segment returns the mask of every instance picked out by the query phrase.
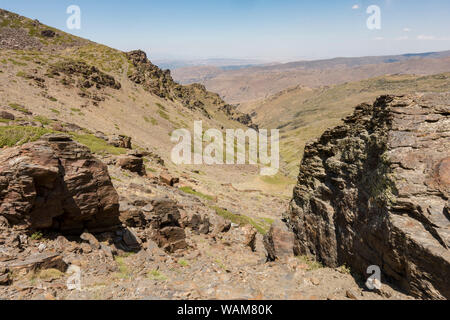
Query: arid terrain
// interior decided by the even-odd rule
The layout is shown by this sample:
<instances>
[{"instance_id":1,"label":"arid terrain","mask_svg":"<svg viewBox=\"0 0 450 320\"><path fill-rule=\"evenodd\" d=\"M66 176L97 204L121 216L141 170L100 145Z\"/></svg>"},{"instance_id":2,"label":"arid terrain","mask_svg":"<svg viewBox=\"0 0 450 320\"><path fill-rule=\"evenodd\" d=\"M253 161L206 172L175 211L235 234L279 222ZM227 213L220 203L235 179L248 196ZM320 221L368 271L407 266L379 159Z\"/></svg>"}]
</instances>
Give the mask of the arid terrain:
<instances>
[{"instance_id":1,"label":"arid terrain","mask_svg":"<svg viewBox=\"0 0 450 320\"><path fill-rule=\"evenodd\" d=\"M407 74L430 75L450 70L450 51L444 52L377 57L347 58L339 58L326 60L293 62L282 64L251 66L247 68L230 69L213 66L194 66L177 68L173 72L174 79L183 84L200 83L205 85L207 89L217 93L228 102L234 104L269 98L272 95L284 90L298 85L313 88L336 85L368 79L386 75Z\"/></svg>"},{"instance_id":2,"label":"arid terrain","mask_svg":"<svg viewBox=\"0 0 450 320\"><path fill-rule=\"evenodd\" d=\"M450 129L448 94L450 62L447 53L385 61L366 59L359 62L333 61L320 66L321 71L306 65L267 66L249 75L245 68L209 76L185 68L182 82L203 82L180 85L172 77L170 71L159 69L143 51L122 52L63 32L11 12L0 10L0 299L108 299L156 300L161 299L278 299L301 300L444 299L449 297L447 280L439 281L436 269L444 275L449 271L449 173L448 169ZM258 165L175 165L171 160L171 132L182 127L192 131L195 121L203 120L203 129L281 128L281 171L274 177L260 176ZM381 289L369 290L365 284L369 275L362 270L372 263L384 268ZM378 228L388 240L373 241L360 225L376 225L378 220L365 217L366 208L383 222ZM376 167L377 174L369 198L357 179ZM246 77L250 88L243 90L236 77ZM344 230L345 237L336 239L337 230ZM341 76L333 80L329 67ZM397 94L388 98L375 99L384 94ZM296 182L305 145L301 173ZM405 178L403 169L415 172ZM306 142L319 138L314 147ZM345 247L350 253L344 256L340 250ZM435 267L420 259L425 256ZM351 262L351 254L359 258ZM424 76L410 74L441 74Z\"/></svg>"}]
</instances>

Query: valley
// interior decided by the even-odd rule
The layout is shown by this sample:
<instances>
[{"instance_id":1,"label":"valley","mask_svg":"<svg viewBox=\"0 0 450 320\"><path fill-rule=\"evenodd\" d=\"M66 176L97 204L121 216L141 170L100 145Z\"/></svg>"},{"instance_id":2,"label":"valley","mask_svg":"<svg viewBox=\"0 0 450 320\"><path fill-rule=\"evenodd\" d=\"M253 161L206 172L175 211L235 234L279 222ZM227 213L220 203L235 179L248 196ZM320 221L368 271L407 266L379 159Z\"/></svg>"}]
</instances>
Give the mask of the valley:
<instances>
[{"instance_id":1,"label":"valley","mask_svg":"<svg viewBox=\"0 0 450 320\"><path fill-rule=\"evenodd\" d=\"M357 58L230 68L219 66L188 66L172 71L160 69L142 49L124 52L64 32L0 8L0 298L10 300L209 300L401 300L449 298L447 283L422 275L438 271L420 259L421 254L440 267L443 274L449 270L448 245L448 155L449 131L450 52L398 56ZM196 120L202 122L201 134L210 129L280 129L280 170L275 176L262 176L260 164L211 165L174 163L171 154L175 144L171 134L180 128L194 133ZM374 263L387 267L381 288L368 291L364 267ZM365 232L364 225L369 222L388 240L379 240L375 231ZM368 192L358 178L374 175ZM354 261L338 250L344 246L359 259ZM368 209L379 221L366 218ZM413 279L411 287L405 284L406 279Z\"/></svg>"}]
</instances>

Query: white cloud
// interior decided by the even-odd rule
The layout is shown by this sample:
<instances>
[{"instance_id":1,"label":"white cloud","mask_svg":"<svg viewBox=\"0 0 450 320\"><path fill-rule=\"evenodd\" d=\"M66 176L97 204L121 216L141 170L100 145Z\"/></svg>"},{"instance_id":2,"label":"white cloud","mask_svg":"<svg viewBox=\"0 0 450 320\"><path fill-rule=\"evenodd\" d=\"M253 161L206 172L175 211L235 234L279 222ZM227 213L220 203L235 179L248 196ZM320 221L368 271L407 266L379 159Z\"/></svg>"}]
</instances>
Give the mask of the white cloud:
<instances>
[{"instance_id":1,"label":"white cloud","mask_svg":"<svg viewBox=\"0 0 450 320\"><path fill-rule=\"evenodd\" d=\"M385 39L384 37L377 37L375 38L374 39L374 40L379 41L381 41Z\"/></svg>"},{"instance_id":2,"label":"white cloud","mask_svg":"<svg viewBox=\"0 0 450 320\"><path fill-rule=\"evenodd\" d=\"M436 37L431 35L418 35L417 38L419 40L436 40Z\"/></svg>"},{"instance_id":3,"label":"white cloud","mask_svg":"<svg viewBox=\"0 0 450 320\"><path fill-rule=\"evenodd\" d=\"M361 7L357 4L356 4L352 6L352 9L355 10L359 9Z\"/></svg>"},{"instance_id":4,"label":"white cloud","mask_svg":"<svg viewBox=\"0 0 450 320\"><path fill-rule=\"evenodd\" d=\"M407 36L402 36L395 39L398 41L407 40L410 38Z\"/></svg>"},{"instance_id":5,"label":"white cloud","mask_svg":"<svg viewBox=\"0 0 450 320\"><path fill-rule=\"evenodd\" d=\"M410 32L413 31L409 28L404 28L403 31L406 32Z\"/></svg>"},{"instance_id":6,"label":"white cloud","mask_svg":"<svg viewBox=\"0 0 450 320\"><path fill-rule=\"evenodd\" d=\"M418 38L416 39L421 40L427 40L444 41L450 41L450 37L437 37L433 35L420 35L416 37Z\"/></svg>"}]
</instances>

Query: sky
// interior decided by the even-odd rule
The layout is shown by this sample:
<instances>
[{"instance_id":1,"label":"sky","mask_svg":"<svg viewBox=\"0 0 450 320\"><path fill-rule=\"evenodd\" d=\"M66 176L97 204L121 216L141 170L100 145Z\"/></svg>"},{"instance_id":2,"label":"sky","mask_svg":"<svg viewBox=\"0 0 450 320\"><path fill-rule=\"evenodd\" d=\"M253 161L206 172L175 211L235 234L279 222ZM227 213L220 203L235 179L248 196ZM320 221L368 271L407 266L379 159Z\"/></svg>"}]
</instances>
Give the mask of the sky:
<instances>
[{"instance_id":1,"label":"sky","mask_svg":"<svg viewBox=\"0 0 450 320\"><path fill-rule=\"evenodd\" d=\"M256 59L280 62L340 57L370 56L450 50L450 1L446 0L240 0L98 0L38 0L0 0L0 8L15 12L70 33L122 50L144 49L154 60L223 58L246 59ZM69 16L66 12L69 5L78 5L81 10L81 30L69 30L66 23ZM381 29L369 29L366 22L371 15L366 12L371 4L380 7Z\"/></svg>"}]
</instances>

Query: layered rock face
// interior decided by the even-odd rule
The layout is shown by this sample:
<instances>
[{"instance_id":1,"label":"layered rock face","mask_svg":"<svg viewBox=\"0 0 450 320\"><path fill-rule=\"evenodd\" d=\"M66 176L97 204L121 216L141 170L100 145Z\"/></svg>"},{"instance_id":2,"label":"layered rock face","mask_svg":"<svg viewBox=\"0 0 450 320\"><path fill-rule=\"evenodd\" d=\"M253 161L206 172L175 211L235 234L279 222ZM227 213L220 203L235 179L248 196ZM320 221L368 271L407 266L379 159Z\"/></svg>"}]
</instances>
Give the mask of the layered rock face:
<instances>
[{"instance_id":1,"label":"layered rock face","mask_svg":"<svg viewBox=\"0 0 450 320\"><path fill-rule=\"evenodd\" d=\"M450 201L450 94L430 94L411 96L382 96L372 105L359 105L352 116L346 118L343 125L325 132L320 139L306 146L297 186L286 219L296 235L296 250L298 254L312 255L328 266L334 267L345 264L364 276L369 265L378 265L381 269L385 280L392 281L407 292L417 297L439 299L450 298Z\"/></svg>"},{"instance_id":2,"label":"layered rock face","mask_svg":"<svg viewBox=\"0 0 450 320\"><path fill-rule=\"evenodd\" d=\"M6 217L10 224L28 230L53 229L59 231L71 233L81 233L84 229L95 230L103 230L120 224L118 195L111 182L106 165L92 156L89 149L72 141L67 135L47 135L40 141L29 143L19 147L5 149L0 154L0 216Z\"/></svg>"},{"instance_id":3,"label":"layered rock face","mask_svg":"<svg viewBox=\"0 0 450 320\"><path fill-rule=\"evenodd\" d=\"M146 53L140 50L137 50L126 53L135 70L129 74L129 79L137 84L142 85L144 89L162 98L179 101L187 108L201 111L206 117L211 118L206 106L214 106L225 113L231 119L239 122L251 128L257 129L257 125L253 123L250 116L239 111L236 106L227 104L218 94L207 91L206 87L200 84L194 84L183 86L174 81L169 70L162 70L150 62L147 57Z\"/></svg>"}]
</instances>

